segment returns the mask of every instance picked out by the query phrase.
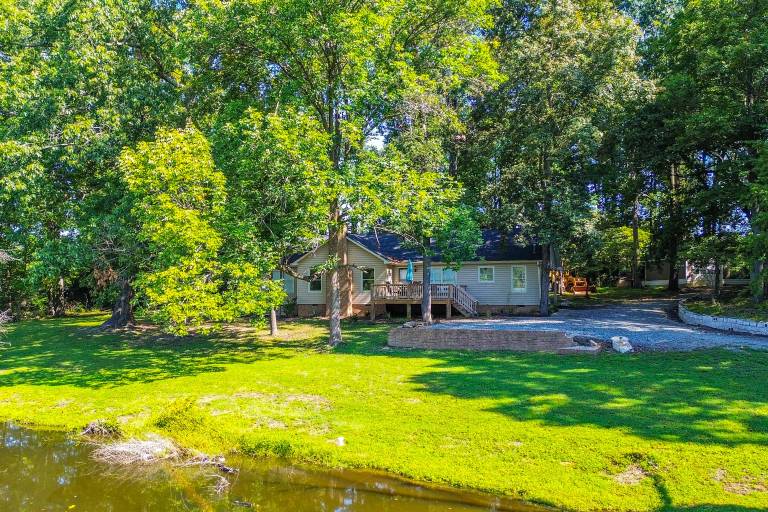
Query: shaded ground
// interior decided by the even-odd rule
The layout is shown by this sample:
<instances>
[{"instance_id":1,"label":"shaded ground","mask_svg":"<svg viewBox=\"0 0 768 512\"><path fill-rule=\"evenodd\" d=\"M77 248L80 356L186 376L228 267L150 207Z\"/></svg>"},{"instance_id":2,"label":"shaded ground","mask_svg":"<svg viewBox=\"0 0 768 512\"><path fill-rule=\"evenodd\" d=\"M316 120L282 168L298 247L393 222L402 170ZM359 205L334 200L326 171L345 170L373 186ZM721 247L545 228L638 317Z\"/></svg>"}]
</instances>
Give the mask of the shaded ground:
<instances>
[{"instance_id":1,"label":"shaded ground","mask_svg":"<svg viewBox=\"0 0 768 512\"><path fill-rule=\"evenodd\" d=\"M647 350L690 350L720 347L745 347L753 349L768 350L768 337L734 334L702 329L682 323L672 317L670 312L676 301L672 299L656 299L643 301L635 301L622 304L580 309L562 309L548 318L536 317L514 317L483 320L473 319L459 319L437 324L435 328L468 328L489 329L558 330L574 334L594 336L607 339L613 336L626 336L634 346Z\"/></svg>"},{"instance_id":2,"label":"shaded ground","mask_svg":"<svg viewBox=\"0 0 768 512\"><path fill-rule=\"evenodd\" d=\"M484 353L387 349L385 342L391 323L344 322L345 343L331 352L324 346L328 328L322 322L304 321L282 325L279 338L247 327L210 336L167 340L140 332L108 333L91 329L105 320L103 314L14 325L7 338L11 347L0 352L0 418L77 430L92 420L104 419L117 425L128 438L154 432L210 454L235 451L252 457L280 456L337 467L376 468L418 479L490 491L573 510L649 511L700 510L745 512L765 508L768 496L768 352L712 350L689 352L655 352L587 358L534 353Z\"/></svg>"}]
</instances>

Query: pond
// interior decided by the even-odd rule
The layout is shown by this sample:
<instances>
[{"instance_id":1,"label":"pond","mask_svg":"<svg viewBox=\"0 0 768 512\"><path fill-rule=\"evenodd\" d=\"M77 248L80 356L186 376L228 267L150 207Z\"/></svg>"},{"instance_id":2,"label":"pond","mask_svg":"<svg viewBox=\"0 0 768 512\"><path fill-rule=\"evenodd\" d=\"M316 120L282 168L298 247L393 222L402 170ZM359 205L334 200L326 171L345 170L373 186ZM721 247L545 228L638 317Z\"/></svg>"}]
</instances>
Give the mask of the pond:
<instances>
[{"instance_id":1,"label":"pond","mask_svg":"<svg viewBox=\"0 0 768 512\"><path fill-rule=\"evenodd\" d=\"M117 467L94 461L90 456L92 447L60 432L34 430L7 423L0 424L0 510L17 511L106 511L115 512L158 511L291 511L376 512L499 511L532 512L545 510L522 503L481 494L429 487L367 472L317 469L292 465L273 460L264 461L228 459L227 464L239 470L232 474L223 474L214 467L159 465L136 468Z\"/></svg>"}]
</instances>

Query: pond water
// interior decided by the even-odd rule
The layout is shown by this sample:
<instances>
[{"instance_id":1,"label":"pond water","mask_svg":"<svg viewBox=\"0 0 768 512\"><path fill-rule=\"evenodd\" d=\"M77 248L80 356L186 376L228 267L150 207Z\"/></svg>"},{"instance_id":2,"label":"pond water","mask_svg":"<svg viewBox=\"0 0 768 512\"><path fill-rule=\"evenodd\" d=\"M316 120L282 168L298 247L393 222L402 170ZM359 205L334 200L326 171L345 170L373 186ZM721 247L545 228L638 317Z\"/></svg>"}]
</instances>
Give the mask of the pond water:
<instances>
[{"instance_id":1,"label":"pond water","mask_svg":"<svg viewBox=\"0 0 768 512\"><path fill-rule=\"evenodd\" d=\"M213 467L176 467L169 465L135 468L116 467L93 461L90 455L93 448L62 433L27 429L13 424L0 423L0 511L99 511L120 512L153 511L272 511L383 512L492 511L541 512L541 508L485 495L428 487L372 473L352 471L329 471L289 465L281 462L228 459L227 464L238 469L236 474L224 474Z\"/></svg>"}]
</instances>

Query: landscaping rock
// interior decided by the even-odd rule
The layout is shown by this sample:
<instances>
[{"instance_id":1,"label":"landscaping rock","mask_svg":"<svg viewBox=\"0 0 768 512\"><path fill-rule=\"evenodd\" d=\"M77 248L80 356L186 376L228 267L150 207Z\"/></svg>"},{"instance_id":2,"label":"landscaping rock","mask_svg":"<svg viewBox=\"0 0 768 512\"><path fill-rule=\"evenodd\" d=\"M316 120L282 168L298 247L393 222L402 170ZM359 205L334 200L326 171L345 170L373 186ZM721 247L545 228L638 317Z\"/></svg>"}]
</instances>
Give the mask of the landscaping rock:
<instances>
[{"instance_id":1,"label":"landscaping rock","mask_svg":"<svg viewBox=\"0 0 768 512\"><path fill-rule=\"evenodd\" d=\"M633 351L633 348L629 341L629 339L623 336L615 336L611 338L611 345L613 349L617 352L622 353L629 353Z\"/></svg>"},{"instance_id":2,"label":"landscaping rock","mask_svg":"<svg viewBox=\"0 0 768 512\"><path fill-rule=\"evenodd\" d=\"M597 344L588 346L582 345L576 345L571 347L567 347L561 348L557 350L557 354L562 355L598 355L601 351L601 346Z\"/></svg>"},{"instance_id":3,"label":"landscaping rock","mask_svg":"<svg viewBox=\"0 0 768 512\"><path fill-rule=\"evenodd\" d=\"M605 340L595 337L586 335L574 335L573 340L577 345L589 347L598 346L602 346L606 344Z\"/></svg>"},{"instance_id":4,"label":"landscaping rock","mask_svg":"<svg viewBox=\"0 0 768 512\"><path fill-rule=\"evenodd\" d=\"M402 326L402 328L413 328L422 327L424 326L424 322L418 321L407 321L409 322L405 322Z\"/></svg>"}]
</instances>

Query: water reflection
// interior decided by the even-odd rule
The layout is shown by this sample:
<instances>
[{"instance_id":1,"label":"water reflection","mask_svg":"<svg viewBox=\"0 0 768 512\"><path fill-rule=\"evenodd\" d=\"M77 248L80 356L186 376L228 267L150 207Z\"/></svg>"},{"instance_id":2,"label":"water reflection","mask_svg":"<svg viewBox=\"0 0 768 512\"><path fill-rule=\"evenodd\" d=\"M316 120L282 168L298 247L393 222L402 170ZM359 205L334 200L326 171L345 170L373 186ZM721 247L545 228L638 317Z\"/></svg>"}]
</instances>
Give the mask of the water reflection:
<instances>
[{"instance_id":1,"label":"water reflection","mask_svg":"<svg viewBox=\"0 0 768 512\"><path fill-rule=\"evenodd\" d=\"M234 511L257 510L262 511L381 512L496 511L507 510L531 512L541 509L476 494L432 489L369 473L345 471L325 471L285 465L274 461L228 460L241 470L235 475L222 475L211 467L190 467L156 466L149 468L118 468L95 462L89 458L90 447L74 441L61 433L36 431L9 424L0 424L0 510L17 511L99 511L114 512L157 511ZM222 485L222 476L228 480Z\"/></svg>"}]
</instances>

